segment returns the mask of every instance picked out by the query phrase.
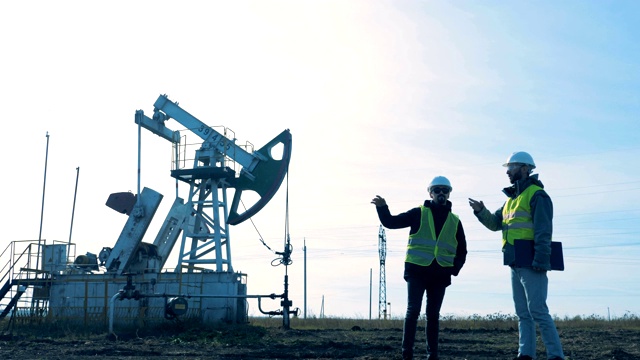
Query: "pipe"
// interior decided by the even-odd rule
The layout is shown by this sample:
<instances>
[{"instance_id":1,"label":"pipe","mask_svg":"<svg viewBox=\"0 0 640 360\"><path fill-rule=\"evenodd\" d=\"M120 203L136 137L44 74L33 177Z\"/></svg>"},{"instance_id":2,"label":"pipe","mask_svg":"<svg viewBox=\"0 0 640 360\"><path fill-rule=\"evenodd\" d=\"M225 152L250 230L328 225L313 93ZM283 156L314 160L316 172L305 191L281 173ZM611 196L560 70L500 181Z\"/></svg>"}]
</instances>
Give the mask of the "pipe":
<instances>
[{"instance_id":1,"label":"pipe","mask_svg":"<svg viewBox=\"0 0 640 360\"><path fill-rule=\"evenodd\" d=\"M114 311L115 305L115 300L120 297L121 297L121 292L116 293L113 297L112 296L109 302L109 309L108 313L109 319L109 334L114 334L112 335L116 336L114 332L113 331L113 326L115 310Z\"/></svg>"},{"instance_id":2,"label":"pipe","mask_svg":"<svg viewBox=\"0 0 640 360\"><path fill-rule=\"evenodd\" d=\"M141 175L141 122L139 122L138 125L138 134L137 132L138 138L138 152L137 167L138 165L137 172L137 197L136 201L140 199Z\"/></svg>"},{"instance_id":3,"label":"pipe","mask_svg":"<svg viewBox=\"0 0 640 360\"><path fill-rule=\"evenodd\" d=\"M131 274L127 275L127 284L112 297L109 302L109 333L117 337L113 330L113 325L115 310L115 299L132 299L139 300L142 298L165 298L165 305L167 299L176 297L189 298L193 297L198 298L226 298L239 299L258 298L258 307L261 313L268 315L282 315L286 318L284 324L285 328L289 328L289 319L291 302L288 298L288 275L285 275L285 290L283 294L277 295L274 293L267 295L201 295L173 294L161 293L163 294L142 294L134 287ZM281 304L284 308L281 310L265 312L261 309L261 299L267 297L271 299L282 298ZM294 312L298 315L298 309Z\"/></svg>"},{"instance_id":4,"label":"pipe","mask_svg":"<svg viewBox=\"0 0 640 360\"><path fill-rule=\"evenodd\" d=\"M137 298L158 298L162 297L167 298L179 297L190 298L237 298L235 299L243 298L247 299L250 298L258 298L258 307L260 312L266 315L281 315L281 311L272 311L266 312L261 309L261 298L268 298L272 299L279 298L283 298L285 294L279 295L274 294L264 295L197 295L175 294L170 294L165 293L161 294L137 294ZM129 296L121 289L118 293L111 297L109 304L108 314L109 320L109 333L117 337L113 330L115 311L115 300L132 299L135 297Z\"/></svg>"},{"instance_id":5,"label":"pipe","mask_svg":"<svg viewBox=\"0 0 640 360\"><path fill-rule=\"evenodd\" d=\"M198 295L176 294L170 294L164 293L162 294L139 294L139 297L169 297L202 298L256 298L258 299L267 297L273 299L285 296L283 295L278 295L274 294L266 295Z\"/></svg>"}]
</instances>

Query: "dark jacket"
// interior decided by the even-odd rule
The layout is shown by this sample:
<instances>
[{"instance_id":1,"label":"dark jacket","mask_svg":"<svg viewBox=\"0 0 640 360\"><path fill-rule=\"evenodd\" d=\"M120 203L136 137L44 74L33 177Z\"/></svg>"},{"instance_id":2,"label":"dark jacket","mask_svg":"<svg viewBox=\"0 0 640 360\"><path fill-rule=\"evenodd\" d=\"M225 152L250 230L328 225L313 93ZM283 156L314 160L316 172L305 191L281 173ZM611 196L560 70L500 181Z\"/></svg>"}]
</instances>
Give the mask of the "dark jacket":
<instances>
[{"instance_id":1,"label":"dark jacket","mask_svg":"<svg viewBox=\"0 0 640 360\"><path fill-rule=\"evenodd\" d=\"M413 264L405 264L405 272L410 269L423 270L445 275L450 285L450 275L457 276L466 261L467 249L467 244L461 220L457 229L456 238L458 243L453 267L445 268L441 266L434 260L428 269L418 269L426 267ZM414 234L418 232L421 224L421 211L419 207L414 208L406 212L394 216L390 214L388 206L376 207L380 221L385 228L392 229L397 229L410 227L410 234ZM429 200L425 200L424 206L431 209L433 216L436 236L438 236L448 215L451 211L451 202L447 201L446 205L440 206L433 203Z\"/></svg>"},{"instance_id":2,"label":"dark jacket","mask_svg":"<svg viewBox=\"0 0 640 360\"><path fill-rule=\"evenodd\" d=\"M551 268L550 264L551 242L553 227L552 221L553 215L553 204L548 194L543 189L535 193L530 201L531 212L534 228L534 258L532 266L547 270ZM479 221L489 229L493 231L501 231L503 218L502 213L504 205L492 214L489 210L485 208L475 214ZM534 174L524 179L521 179L511 186L503 189L503 193L514 200L517 197L531 185L536 185L544 189L542 182L538 180L538 175ZM504 264L511 266L515 263L514 246L507 243L503 249L503 256Z\"/></svg>"}]
</instances>

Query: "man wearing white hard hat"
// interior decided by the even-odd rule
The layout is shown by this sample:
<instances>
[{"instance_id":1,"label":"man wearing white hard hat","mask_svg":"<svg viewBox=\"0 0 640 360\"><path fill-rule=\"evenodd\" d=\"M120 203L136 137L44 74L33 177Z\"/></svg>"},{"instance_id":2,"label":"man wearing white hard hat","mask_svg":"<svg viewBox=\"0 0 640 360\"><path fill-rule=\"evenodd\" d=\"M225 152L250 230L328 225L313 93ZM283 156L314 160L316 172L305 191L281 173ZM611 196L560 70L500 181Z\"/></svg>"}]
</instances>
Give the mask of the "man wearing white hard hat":
<instances>
[{"instance_id":1,"label":"man wearing white hard hat","mask_svg":"<svg viewBox=\"0 0 640 360\"><path fill-rule=\"evenodd\" d=\"M427 360L438 360L439 315L446 289L451 283L451 275L457 276L466 261L467 248L464 230L458 216L451 212L452 203L448 200L452 187L448 179L442 176L436 176L427 187L432 200L425 200L422 205L395 216L391 215L385 199L377 195L371 202L376 205L377 214L383 226L390 229L396 229L410 227L410 231L405 260L404 278L407 284L408 298L403 330L402 349L402 356L404 360L413 358L415 338L418 320L421 310L423 297L426 291L426 320Z\"/></svg>"},{"instance_id":2,"label":"man wearing white hard hat","mask_svg":"<svg viewBox=\"0 0 640 360\"><path fill-rule=\"evenodd\" d=\"M518 356L513 360L533 360L536 356L536 323L540 329L541 335L547 353L546 360L564 360L564 354L557 330L546 303L548 287L547 271L551 269L551 246L553 207L552 202L543 185L538 179L538 174L531 174L536 167L531 155L526 152L520 151L512 153L503 166L507 168L506 172L512 185L502 190L508 198L503 207L492 213L485 207L483 202L469 198L469 203L478 219L484 226L493 231L502 231L503 255L504 264L511 267L512 292L515 308L519 321L519 345ZM522 265L516 262L516 243L533 241L533 260L531 265Z\"/></svg>"}]
</instances>

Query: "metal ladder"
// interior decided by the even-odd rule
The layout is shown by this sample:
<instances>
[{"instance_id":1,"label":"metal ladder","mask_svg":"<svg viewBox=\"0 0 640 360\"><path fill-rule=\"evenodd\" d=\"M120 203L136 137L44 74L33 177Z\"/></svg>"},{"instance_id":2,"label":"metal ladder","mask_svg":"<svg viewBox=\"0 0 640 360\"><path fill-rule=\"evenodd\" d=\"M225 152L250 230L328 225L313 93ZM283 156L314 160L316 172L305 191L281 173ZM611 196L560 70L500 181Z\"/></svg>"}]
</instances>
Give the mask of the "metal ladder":
<instances>
[{"instance_id":1,"label":"metal ladder","mask_svg":"<svg viewBox=\"0 0 640 360\"><path fill-rule=\"evenodd\" d=\"M4 319L13 310L17 310L20 303L24 303L23 309L29 309L25 315L32 317L40 317L45 314L48 306L49 298L49 291L52 278L50 272L31 268L34 258L39 259L41 254L40 249L42 242L36 241L12 241L0 255L1 260L8 259L0 269L0 274L3 274L0 281L3 285L0 289L0 301L8 299L8 303L2 308L0 303L0 320ZM17 248L21 245L26 245L21 253ZM36 245L36 251L32 249ZM38 261L36 261L36 267L38 267Z\"/></svg>"}]
</instances>

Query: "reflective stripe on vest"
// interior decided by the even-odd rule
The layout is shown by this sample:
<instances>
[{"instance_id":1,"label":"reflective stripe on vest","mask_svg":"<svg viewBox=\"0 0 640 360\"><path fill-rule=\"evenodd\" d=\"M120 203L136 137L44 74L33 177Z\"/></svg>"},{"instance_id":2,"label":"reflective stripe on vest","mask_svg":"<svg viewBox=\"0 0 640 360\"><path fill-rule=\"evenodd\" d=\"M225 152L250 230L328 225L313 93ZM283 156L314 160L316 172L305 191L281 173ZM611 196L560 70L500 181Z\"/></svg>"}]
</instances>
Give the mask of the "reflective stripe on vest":
<instances>
[{"instance_id":1,"label":"reflective stripe on vest","mask_svg":"<svg viewBox=\"0 0 640 360\"><path fill-rule=\"evenodd\" d=\"M502 224L503 242L503 247L508 243L513 245L515 239L528 240L534 240L534 226L531 214L531 208L530 203L533 196L537 191L542 190L541 186L531 185L515 199L509 198L506 202L502 212L503 220Z\"/></svg>"},{"instance_id":2,"label":"reflective stripe on vest","mask_svg":"<svg viewBox=\"0 0 640 360\"><path fill-rule=\"evenodd\" d=\"M427 207L421 205L421 222L419 230L414 234L410 234L409 238L405 261L414 264L424 266L428 266L432 263L434 259L443 267L452 267L457 248L457 241L456 237L459 220L458 216L450 212L436 240L435 231L432 211Z\"/></svg>"}]
</instances>

